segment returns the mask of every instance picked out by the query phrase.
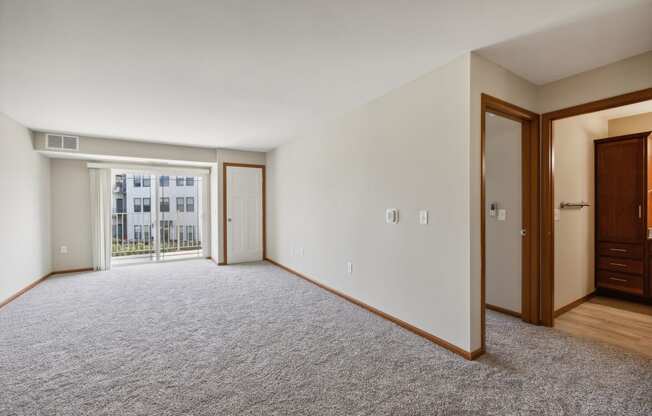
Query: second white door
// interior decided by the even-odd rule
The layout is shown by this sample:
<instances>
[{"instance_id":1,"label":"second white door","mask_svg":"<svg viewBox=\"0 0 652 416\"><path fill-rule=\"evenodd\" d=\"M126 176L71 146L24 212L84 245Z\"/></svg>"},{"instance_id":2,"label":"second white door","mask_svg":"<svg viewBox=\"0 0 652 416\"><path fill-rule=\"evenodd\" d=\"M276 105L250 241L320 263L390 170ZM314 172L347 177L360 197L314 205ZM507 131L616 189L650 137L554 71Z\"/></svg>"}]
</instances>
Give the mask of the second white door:
<instances>
[{"instance_id":1,"label":"second white door","mask_svg":"<svg viewBox=\"0 0 652 416\"><path fill-rule=\"evenodd\" d=\"M262 168L254 167L226 166L226 195L227 239L226 243L227 251L227 264L244 262L259 261L263 259L263 195Z\"/></svg>"}]
</instances>

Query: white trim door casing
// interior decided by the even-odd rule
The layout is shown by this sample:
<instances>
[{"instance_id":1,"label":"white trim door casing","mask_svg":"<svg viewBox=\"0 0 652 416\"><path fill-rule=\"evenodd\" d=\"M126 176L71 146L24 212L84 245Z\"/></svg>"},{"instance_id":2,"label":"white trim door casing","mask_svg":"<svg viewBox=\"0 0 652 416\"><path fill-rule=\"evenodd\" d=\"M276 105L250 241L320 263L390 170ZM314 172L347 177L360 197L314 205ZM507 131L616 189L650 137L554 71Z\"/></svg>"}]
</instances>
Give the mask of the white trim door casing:
<instances>
[{"instance_id":1,"label":"white trim door casing","mask_svg":"<svg viewBox=\"0 0 652 416\"><path fill-rule=\"evenodd\" d=\"M236 263L258 261L263 260L263 244L262 240L263 230L262 216L263 212L262 169L251 167L227 166L226 170L227 188L227 259L229 264Z\"/></svg>"}]
</instances>

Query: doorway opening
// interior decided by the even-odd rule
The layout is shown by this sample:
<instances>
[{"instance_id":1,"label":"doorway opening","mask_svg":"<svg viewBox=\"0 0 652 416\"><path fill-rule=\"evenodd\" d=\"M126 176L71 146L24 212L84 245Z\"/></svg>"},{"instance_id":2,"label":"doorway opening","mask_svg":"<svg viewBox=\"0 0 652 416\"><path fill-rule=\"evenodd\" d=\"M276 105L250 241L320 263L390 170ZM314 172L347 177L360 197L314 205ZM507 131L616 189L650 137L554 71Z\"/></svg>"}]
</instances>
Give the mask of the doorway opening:
<instances>
[{"instance_id":1,"label":"doorway opening","mask_svg":"<svg viewBox=\"0 0 652 416\"><path fill-rule=\"evenodd\" d=\"M570 211L561 208L561 202L578 202L571 199L578 199L579 194L569 195L562 194L556 176L560 174L557 169L563 169L563 164L559 164L556 158L569 156L570 152L562 149L572 144L563 136L569 136L563 132L569 122L564 120L576 117L609 110L622 113L628 111L627 106L636 105L645 105L646 101L652 100L652 88L588 103L548 113L542 115L542 163L541 168L542 212L541 313L542 325L554 326L556 311L558 316L566 310L572 308L587 299L578 299L579 303L568 304L560 298L555 299L560 293L556 288L559 284L560 273L559 268L561 264L567 264L561 257L559 249L562 243L558 241L558 234L565 231L558 229L558 223L571 215L577 215L577 211ZM640 254L647 254L648 250L652 250L647 239L640 242L645 251ZM642 257L646 280L649 273L650 264ZM592 253L593 259L599 259L598 252L599 246L595 246ZM589 138L590 140L607 137L593 134ZM589 226L595 230L595 223L589 219ZM587 207L584 211L585 215L595 208ZM638 206L634 206L634 211L638 216ZM589 261L590 265L595 269L596 263ZM646 209L641 208L643 214L647 215ZM588 148L593 152L593 142ZM589 153L591 161L595 153ZM647 205L647 198L643 197L643 202ZM593 182L589 182L590 189ZM607 126L607 135L610 135ZM629 116L633 115L630 110ZM590 203L594 201L583 201Z\"/></svg>"},{"instance_id":2,"label":"doorway opening","mask_svg":"<svg viewBox=\"0 0 652 416\"><path fill-rule=\"evenodd\" d=\"M652 357L652 249L652 89L648 100L644 91L549 114L544 115L544 138L548 140L547 150L552 163L549 170L554 176L543 175L543 182L549 181L548 192L544 192L544 203L553 202L548 220L544 227L550 257L544 257L543 294L543 322L575 336L581 336L608 343Z\"/></svg>"},{"instance_id":3,"label":"doorway opening","mask_svg":"<svg viewBox=\"0 0 652 416\"><path fill-rule=\"evenodd\" d=\"M175 172L159 173L144 171L113 169L111 173L112 192L111 203L112 263L117 265L204 257L205 245L207 231L205 218L207 177L194 174L183 175Z\"/></svg>"},{"instance_id":4,"label":"doorway opening","mask_svg":"<svg viewBox=\"0 0 652 416\"><path fill-rule=\"evenodd\" d=\"M535 324L539 322L539 191L538 172L539 150L539 115L483 93L481 100L481 264L481 311L482 349L485 350L486 324L486 308L518 317L526 322Z\"/></svg>"}]
</instances>

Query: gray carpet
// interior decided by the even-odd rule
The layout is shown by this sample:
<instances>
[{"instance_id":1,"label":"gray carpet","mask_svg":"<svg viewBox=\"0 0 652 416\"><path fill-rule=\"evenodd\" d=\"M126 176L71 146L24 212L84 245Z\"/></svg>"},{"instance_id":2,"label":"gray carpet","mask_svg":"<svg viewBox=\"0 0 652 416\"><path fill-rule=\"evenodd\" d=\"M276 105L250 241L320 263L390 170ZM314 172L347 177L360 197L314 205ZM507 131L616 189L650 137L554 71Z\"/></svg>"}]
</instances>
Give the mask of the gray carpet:
<instances>
[{"instance_id":1,"label":"gray carpet","mask_svg":"<svg viewBox=\"0 0 652 416\"><path fill-rule=\"evenodd\" d=\"M109 272L53 277L0 310L0 415L422 415L652 415L652 362L618 349L570 337L554 330L526 325L513 318L488 311L488 355L471 363L370 313L266 263L218 268L206 259L174 263L117 268Z\"/></svg>"}]
</instances>

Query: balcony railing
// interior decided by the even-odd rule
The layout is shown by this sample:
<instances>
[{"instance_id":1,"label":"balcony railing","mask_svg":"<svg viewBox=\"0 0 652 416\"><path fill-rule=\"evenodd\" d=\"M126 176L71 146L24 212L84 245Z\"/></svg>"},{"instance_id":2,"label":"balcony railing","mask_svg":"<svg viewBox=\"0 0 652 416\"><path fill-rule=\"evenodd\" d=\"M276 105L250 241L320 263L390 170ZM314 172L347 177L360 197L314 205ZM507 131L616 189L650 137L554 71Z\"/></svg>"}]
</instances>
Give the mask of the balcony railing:
<instances>
[{"instance_id":1,"label":"balcony railing","mask_svg":"<svg viewBox=\"0 0 652 416\"><path fill-rule=\"evenodd\" d=\"M128 213L112 213L112 256L115 257L151 255L156 253L156 229L149 222L145 224L135 223L133 218L129 218ZM169 255L185 253L192 251L200 251L202 247L201 241L197 237L197 226L174 225L167 221L162 221L158 230L160 234L160 252ZM134 231L134 225L141 227L139 232Z\"/></svg>"}]
</instances>

